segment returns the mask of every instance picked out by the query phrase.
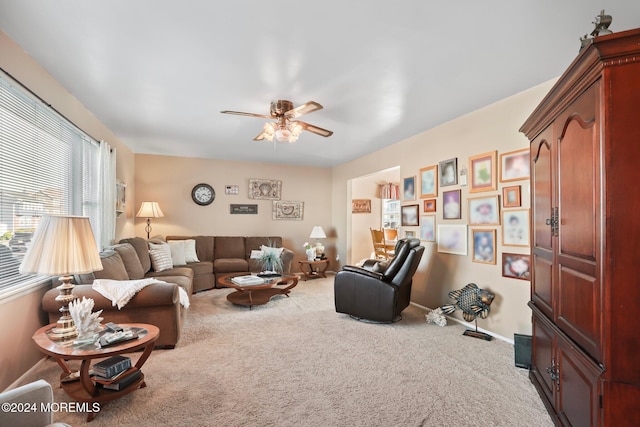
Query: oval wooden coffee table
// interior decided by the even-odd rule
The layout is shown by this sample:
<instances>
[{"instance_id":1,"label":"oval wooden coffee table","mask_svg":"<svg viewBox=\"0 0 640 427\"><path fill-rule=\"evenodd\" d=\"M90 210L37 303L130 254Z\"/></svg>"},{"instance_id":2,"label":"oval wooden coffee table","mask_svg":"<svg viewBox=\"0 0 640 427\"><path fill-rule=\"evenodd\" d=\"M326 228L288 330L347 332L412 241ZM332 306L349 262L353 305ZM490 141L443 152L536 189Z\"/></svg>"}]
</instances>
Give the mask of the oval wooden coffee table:
<instances>
[{"instance_id":1,"label":"oval wooden coffee table","mask_svg":"<svg viewBox=\"0 0 640 427\"><path fill-rule=\"evenodd\" d=\"M274 277L263 277L264 283L251 285L240 285L232 281L232 277L243 276L247 276L247 273L232 273L221 276L217 281L221 286L234 288L237 290L227 295L227 300L232 303L238 305L251 307L258 305L263 305L267 303L276 295L284 295L288 297L290 292L298 283L298 276L293 274L284 274Z\"/></svg>"},{"instance_id":2,"label":"oval wooden coffee table","mask_svg":"<svg viewBox=\"0 0 640 427\"><path fill-rule=\"evenodd\" d=\"M116 391L97 387L89 372L92 360L143 350L134 366L130 370L132 374L135 370L139 371L151 353L159 336L159 328L152 324L119 324L123 329L135 328L140 336L136 339L107 347L101 348L94 344L84 345L74 345L64 346L51 341L48 336L48 332L57 325L53 324L42 327L34 334L32 338L40 351L54 358L63 371L60 376L61 380L75 372L67 366L66 360L81 360L79 375L79 380L70 382L61 382L61 386L67 395L77 401L84 402L105 402L119 398L137 389L147 387L144 378L144 374L140 371L140 377L124 389ZM96 413L89 411L87 421L92 421Z\"/></svg>"}]
</instances>

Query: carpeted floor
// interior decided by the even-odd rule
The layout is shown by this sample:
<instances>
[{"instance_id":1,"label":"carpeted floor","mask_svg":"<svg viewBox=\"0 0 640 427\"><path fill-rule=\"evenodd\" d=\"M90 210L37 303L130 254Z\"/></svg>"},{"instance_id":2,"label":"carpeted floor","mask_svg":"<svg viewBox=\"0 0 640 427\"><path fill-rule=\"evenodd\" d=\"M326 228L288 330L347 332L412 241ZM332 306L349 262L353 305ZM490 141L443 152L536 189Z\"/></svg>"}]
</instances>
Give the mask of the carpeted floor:
<instances>
[{"instance_id":1,"label":"carpeted floor","mask_svg":"<svg viewBox=\"0 0 640 427\"><path fill-rule=\"evenodd\" d=\"M463 336L464 327L455 323L440 327L425 322L425 312L412 305L404 311L402 321L389 325L364 323L335 312L333 305L333 277L298 284L289 297L276 297L269 304L249 309L232 305L225 300L229 289L206 291L193 296L182 338L175 350L154 350L143 369L148 386L118 400L105 404L91 426L146 426L169 425L210 426L500 426L553 426L552 422L527 376L527 371L514 367L513 346L495 339L490 342ZM65 402L70 400L57 386L60 369L54 361L47 360L23 382L44 378L54 385L55 402ZM55 414L55 419L76 426L85 424L85 414L64 412Z\"/></svg>"}]
</instances>

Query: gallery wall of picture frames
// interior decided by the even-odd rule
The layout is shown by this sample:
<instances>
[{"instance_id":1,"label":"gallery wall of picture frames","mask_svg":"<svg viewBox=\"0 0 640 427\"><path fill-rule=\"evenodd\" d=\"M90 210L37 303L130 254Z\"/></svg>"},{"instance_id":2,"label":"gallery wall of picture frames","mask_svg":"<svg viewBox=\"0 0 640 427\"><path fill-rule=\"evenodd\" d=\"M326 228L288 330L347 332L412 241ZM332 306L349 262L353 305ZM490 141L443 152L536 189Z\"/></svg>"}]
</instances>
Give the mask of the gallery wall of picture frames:
<instances>
[{"instance_id":1,"label":"gallery wall of picture frames","mask_svg":"<svg viewBox=\"0 0 640 427\"><path fill-rule=\"evenodd\" d=\"M522 193L524 187L516 181L528 180L530 173L530 156L528 148L501 153L491 151L469 156L467 164L461 165L457 157L446 159L419 169L415 175L409 175L402 179L402 225L405 233L417 233L422 241L435 243L438 252L456 255L470 255L473 262L490 265L502 264L504 277L528 280L528 272L521 272L528 263L527 255L511 254L507 257L501 256L500 251L509 247L524 249L530 247L529 224L529 209L523 208ZM422 203L418 205L410 203L420 199ZM463 193L462 188L467 186L468 190ZM512 273L515 268L519 273Z\"/></svg>"}]
</instances>

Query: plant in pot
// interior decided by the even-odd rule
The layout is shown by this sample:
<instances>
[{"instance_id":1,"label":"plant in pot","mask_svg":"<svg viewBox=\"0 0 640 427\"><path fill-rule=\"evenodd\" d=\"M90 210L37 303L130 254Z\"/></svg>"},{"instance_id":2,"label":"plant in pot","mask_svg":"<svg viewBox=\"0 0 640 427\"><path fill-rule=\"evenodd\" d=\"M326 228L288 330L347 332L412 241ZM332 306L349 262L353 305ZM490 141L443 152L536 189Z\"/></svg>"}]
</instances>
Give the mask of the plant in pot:
<instances>
[{"instance_id":1,"label":"plant in pot","mask_svg":"<svg viewBox=\"0 0 640 427\"><path fill-rule=\"evenodd\" d=\"M270 250L263 250L260 256L257 261L261 266L262 272L257 275L264 277L267 276L279 276L283 269L283 263L279 252Z\"/></svg>"}]
</instances>

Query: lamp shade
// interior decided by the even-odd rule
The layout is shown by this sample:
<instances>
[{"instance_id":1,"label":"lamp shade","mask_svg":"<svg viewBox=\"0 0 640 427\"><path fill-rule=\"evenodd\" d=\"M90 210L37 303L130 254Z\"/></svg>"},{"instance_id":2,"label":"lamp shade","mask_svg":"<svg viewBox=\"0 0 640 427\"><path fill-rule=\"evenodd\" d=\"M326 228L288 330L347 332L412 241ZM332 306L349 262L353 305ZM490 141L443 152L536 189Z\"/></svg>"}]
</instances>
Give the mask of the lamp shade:
<instances>
[{"instance_id":1,"label":"lamp shade","mask_svg":"<svg viewBox=\"0 0 640 427\"><path fill-rule=\"evenodd\" d=\"M326 235L322 227L320 226L314 226L314 227L311 233L310 238L315 238L317 239L322 238L326 238Z\"/></svg>"},{"instance_id":2,"label":"lamp shade","mask_svg":"<svg viewBox=\"0 0 640 427\"><path fill-rule=\"evenodd\" d=\"M91 227L89 218L74 216L44 216L35 233L30 246L20 266L20 274L34 274L51 275L84 274L103 269L95 239Z\"/></svg>"},{"instance_id":3,"label":"lamp shade","mask_svg":"<svg viewBox=\"0 0 640 427\"><path fill-rule=\"evenodd\" d=\"M136 216L137 217L151 218L155 218L164 217L163 213L159 206L158 202L152 202L146 201L142 203L142 204Z\"/></svg>"}]
</instances>

